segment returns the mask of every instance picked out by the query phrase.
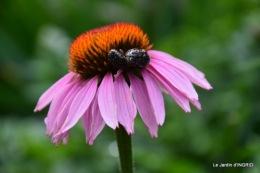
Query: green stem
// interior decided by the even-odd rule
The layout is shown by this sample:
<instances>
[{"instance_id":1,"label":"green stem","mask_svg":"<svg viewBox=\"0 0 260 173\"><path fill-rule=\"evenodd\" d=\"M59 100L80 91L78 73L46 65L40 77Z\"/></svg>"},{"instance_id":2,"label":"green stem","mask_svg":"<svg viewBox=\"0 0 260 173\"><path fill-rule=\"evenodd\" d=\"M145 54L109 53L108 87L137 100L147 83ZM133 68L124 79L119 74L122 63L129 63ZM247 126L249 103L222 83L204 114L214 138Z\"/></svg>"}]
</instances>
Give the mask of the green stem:
<instances>
[{"instance_id":1,"label":"green stem","mask_svg":"<svg viewBox=\"0 0 260 173\"><path fill-rule=\"evenodd\" d=\"M118 126L120 127L115 130L116 134L118 149L119 153L121 173L133 173L133 161L132 156L131 135L128 135L123 126L121 124Z\"/></svg>"}]
</instances>

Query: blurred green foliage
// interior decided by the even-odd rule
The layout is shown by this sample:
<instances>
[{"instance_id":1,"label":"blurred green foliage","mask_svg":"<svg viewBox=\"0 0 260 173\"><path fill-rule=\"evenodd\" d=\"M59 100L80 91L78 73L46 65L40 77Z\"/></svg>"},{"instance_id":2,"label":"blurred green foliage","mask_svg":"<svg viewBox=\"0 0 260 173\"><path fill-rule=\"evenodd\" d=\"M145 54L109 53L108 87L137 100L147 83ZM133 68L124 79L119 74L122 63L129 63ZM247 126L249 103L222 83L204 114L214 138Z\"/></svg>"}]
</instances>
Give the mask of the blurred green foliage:
<instances>
[{"instance_id":1,"label":"blurred green foliage","mask_svg":"<svg viewBox=\"0 0 260 173\"><path fill-rule=\"evenodd\" d=\"M199 111L193 108L192 113L186 115L169 96L165 96L165 100L167 116L164 125L159 128L159 139L151 139L140 117L136 118L133 146L136 169L137 173L183 173L205 173L209 172L246 173L260 173L260 107L259 90L260 76L260 0L222 0L218 1L204 0L167 0L163 1L135 0L110 1L98 0L62 0L53 1L33 0L2 0L0 7L0 111L0 173L55 173L118 172L117 158L114 133L110 128L106 127L98 137L93 146L85 145L85 134L81 123L72 129L68 146L61 145L57 148L51 143L49 138L45 137L45 126L43 120L47 113L47 109L34 115L33 110L40 95L53 83L67 72L67 63L68 51L71 41L77 36L87 30L119 21L132 22L137 24L147 32L155 49L167 52L188 62L204 72L214 89L208 92L196 86L203 109ZM219 168L213 167L213 163L244 163L249 162L255 165L251 168Z\"/></svg>"}]
</instances>

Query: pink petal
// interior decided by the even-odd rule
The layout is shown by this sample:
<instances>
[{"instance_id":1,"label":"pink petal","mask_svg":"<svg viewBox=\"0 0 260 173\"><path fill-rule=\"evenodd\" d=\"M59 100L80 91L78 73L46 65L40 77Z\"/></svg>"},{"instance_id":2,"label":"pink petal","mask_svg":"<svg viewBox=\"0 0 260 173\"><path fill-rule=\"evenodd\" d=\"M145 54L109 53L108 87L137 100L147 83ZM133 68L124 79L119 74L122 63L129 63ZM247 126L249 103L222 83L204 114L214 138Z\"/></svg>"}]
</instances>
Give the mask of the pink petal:
<instances>
[{"instance_id":1,"label":"pink petal","mask_svg":"<svg viewBox=\"0 0 260 173\"><path fill-rule=\"evenodd\" d=\"M68 117L68 113L73 100L78 93L81 88L82 90L82 86L80 81L79 80L75 80L75 84L67 94L66 96L62 102L59 110L55 116L55 122L52 127L47 128L47 135L53 133L55 134L53 135L59 135L61 133L60 131L64 124L67 117Z\"/></svg>"},{"instance_id":2,"label":"pink petal","mask_svg":"<svg viewBox=\"0 0 260 173\"><path fill-rule=\"evenodd\" d=\"M74 75L75 77L75 73L71 72L70 72L59 80L54 84L46 91L43 93L39 99L37 104L34 110L34 112L42 110L45 107L49 104L54 97L60 90L63 87L68 83L69 83L71 79L72 79Z\"/></svg>"},{"instance_id":3,"label":"pink petal","mask_svg":"<svg viewBox=\"0 0 260 173\"><path fill-rule=\"evenodd\" d=\"M188 63L180 59L176 58L169 54L165 52L154 50L149 50L148 53L153 59L157 59L165 62L172 65L173 66L181 71L184 71L189 73L193 73L200 77L205 77L204 73L201 72L194 67Z\"/></svg>"},{"instance_id":4,"label":"pink petal","mask_svg":"<svg viewBox=\"0 0 260 173\"><path fill-rule=\"evenodd\" d=\"M151 66L149 66L145 69L148 70L154 77L164 88L171 96L182 109L186 112L190 112L191 110L189 105L189 101L187 97L186 97L181 93L174 87L170 84L168 80L166 79L158 72Z\"/></svg>"},{"instance_id":5,"label":"pink petal","mask_svg":"<svg viewBox=\"0 0 260 173\"><path fill-rule=\"evenodd\" d=\"M82 118L84 128L86 132L86 143L89 143L89 145L93 145L94 141L99 133L101 132L105 125L105 123L100 113L100 111L98 105L97 98L96 95L93 101L88 109L84 114Z\"/></svg>"},{"instance_id":6,"label":"pink petal","mask_svg":"<svg viewBox=\"0 0 260 173\"><path fill-rule=\"evenodd\" d=\"M93 101L91 104L83 115L82 118L83 127L84 127L86 134L86 142L87 142L91 133L92 127L91 128L92 122L92 111ZM93 102L95 99L94 97L94 99Z\"/></svg>"},{"instance_id":7,"label":"pink petal","mask_svg":"<svg viewBox=\"0 0 260 173\"><path fill-rule=\"evenodd\" d=\"M56 146L57 147L62 140L64 140L64 144L67 144L68 140L67 142L69 134L69 130L59 135L53 136L52 139L52 143L56 143L55 147Z\"/></svg>"},{"instance_id":8,"label":"pink petal","mask_svg":"<svg viewBox=\"0 0 260 173\"><path fill-rule=\"evenodd\" d=\"M118 125L117 112L116 108L115 93L113 79L112 75L109 71L104 77L99 87L98 94L98 103L101 114L106 124L109 126L113 129L114 129L119 126Z\"/></svg>"},{"instance_id":9,"label":"pink petal","mask_svg":"<svg viewBox=\"0 0 260 173\"><path fill-rule=\"evenodd\" d=\"M136 107L132 97L132 94L129 87L126 82L123 76L124 75L118 75L114 82L115 88L115 97L117 108L118 121L123 125L129 135L134 133L134 119L137 113Z\"/></svg>"},{"instance_id":10,"label":"pink petal","mask_svg":"<svg viewBox=\"0 0 260 173\"><path fill-rule=\"evenodd\" d=\"M79 119L80 119L87 109L92 101L96 93L98 81L98 76L96 76L86 82L82 83L82 88L78 93L71 104L68 115L65 121L65 123L61 130L62 133L66 131L76 124Z\"/></svg>"},{"instance_id":11,"label":"pink petal","mask_svg":"<svg viewBox=\"0 0 260 173\"><path fill-rule=\"evenodd\" d=\"M54 98L51 104L46 120L47 131L47 135L51 135L52 131L53 132L54 125L56 121L57 116L63 102L68 93L75 84L76 81L72 81L74 82L70 83L61 89L58 93Z\"/></svg>"},{"instance_id":12,"label":"pink petal","mask_svg":"<svg viewBox=\"0 0 260 173\"><path fill-rule=\"evenodd\" d=\"M141 72L144 79L150 100L153 110L154 113L158 124L161 125L164 123L165 116L165 112L164 101L162 93L159 86L156 82L149 74L146 70L142 70Z\"/></svg>"},{"instance_id":13,"label":"pink petal","mask_svg":"<svg viewBox=\"0 0 260 173\"><path fill-rule=\"evenodd\" d=\"M149 66L152 66L157 73L160 73L163 77L163 78L168 80L170 84L180 91L183 94L190 99L194 100L192 99L198 100L198 95L188 78L184 75L173 68L167 64L161 61L153 59L151 59Z\"/></svg>"},{"instance_id":14,"label":"pink petal","mask_svg":"<svg viewBox=\"0 0 260 173\"><path fill-rule=\"evenodd\" d=\"M48 118L47 116L44 120L45 124L47 125L49 123Z\"/></svg>"},{"instance_id":15,"label":"pink petal","mask_svg":"<svg viewBox=\"0 0 260 173\"><path fill-rule=\"evenodd\" d=\"M64 138L63 139L63 144L66 145L68 144L69 136L69 130L68 132Z\"/></svg>"},{"instance_id":16,"label":"pink petal","mask_svg":"<svg viewBox=\"0 0 260 173\"><path fill-rule=\"evenodd\" d=\"M205 78L205 75L194 67L186 62L176 58L164 52L153 50L149 50L148 53L152 58L152 59L156 59L166 63L173 67L173 68L177 69L182 72L188 77L190 81L203 88L208 90L213 88Z\"/></svg>"},{"instance_id":17,"label":"pink petal","mask_svg":"<svg viewBox=\"0 0 260 173\"><path fill-rule=\"evenodd\" d=\"M203 109L201 107L201 106L200 102L197 100L190 100L191 103L199 110Z\"/></svg>"},{"instance_id":18,"label":"pink petal","mask_svg":"<svg viewBox=\"0 0 260 173\"><path fill-rule=\"evenodd\" d=\"M97 98L96 97L94 104L93 102L92 111L92 116L91 114L92 120L92 124L91 133L89 135L89 139L87 140L89 143L89 145L92 145L98 134L101 132L105 125L105 123L102 117L99 109L98 104Z\"/></svg>"},{"instance_id":19,"label":"pink petal","mask_svg":"<svg viewBox=\"0 0 260 173\"><path fill-rule=\"evenodd\" d=\"M135 76L131 74L129 74L130 84L131 82L131 88L134 96L135 102L141 117L145 124L152 138L155 137L157 138L158 125L153 111L152 108L152 104L151 106L150 100L147 89L146 88L145 83Z\"/></svg>"},{"instance_id":20,"label":"pink petal","mask_svg":"<svg viewBox=\"0 0 260 173\"><path fill-rule=\"evenodd\" d=\"M150 72L152 73L155 74L153 73L161 74L161 78L165 81L167 81L168 85L172 88L176 88L178 90L188 98L195 107L197 107L197 109L201 110L201 108L200 104L198 100L198 96L195 90L192 85L186 77L182 73L178 73L178 72L171 68L172 67L164 62L154 59L152 59L147 69L154 69ZM172 69L170 70L165 70L167 69Z\"/></svg>"}]
</instances>

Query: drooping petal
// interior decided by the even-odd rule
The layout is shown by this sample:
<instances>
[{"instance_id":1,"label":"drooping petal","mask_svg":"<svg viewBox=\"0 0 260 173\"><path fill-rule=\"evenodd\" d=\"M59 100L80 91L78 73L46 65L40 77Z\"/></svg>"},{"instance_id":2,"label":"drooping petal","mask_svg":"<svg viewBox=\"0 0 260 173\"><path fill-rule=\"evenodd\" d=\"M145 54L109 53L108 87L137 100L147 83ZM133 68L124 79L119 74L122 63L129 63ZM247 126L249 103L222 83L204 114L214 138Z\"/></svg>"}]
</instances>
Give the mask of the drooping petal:
<instances>
[{"instance_id":1,"label":"drooping petal","mask_svg":"<svg viewBox=\"0 0 260 173\"><path fill-rule=\"evenodd\" d=\"M84 114L82 118L83 125L86 132L86 143L89 143L89 145L93 145L94 141L99 133L101 132L105 125L105 123L100 113L100 111L98 106L97 97L95 96L93 101L88 109Z\"/></svg>"},{"instance_id":2,"label":"drooping petal","mask_svg":"<svg viewBox=\"0 0 260 173\"><path fill-rule=\"evenodd\" d=\"M92 124L91 133L89 135L89 139L88 137L87 143L89 143L89 145L93 145L93 143L99 133L101 132L105 125L105 123L102 117L99 109L98 104L97 98L96 97L94 104L93 102L92 111L92 115L91 113L92 120Z\"/></svg>"},{"instance_id":3,"label":"drooping petal","mask_svg":"<svg viewBox=\"0 0 260 173\"><path fill-rule=\"evenodd\" d=\"M69 136L69 129L68 132L66 135L66 136L63 137L63 141L62 141L64 145L67 145L68 144Z\"/></svg>"},{"instance_id":4,"label":"drooping petal","mask_svg":"<svg viewBox=\"0 0 260 173\"><path fill-rule=\"evenodd\" d=\"M42 109L48 105L55 96L60 90L63 87L68 83L69 83L71 79L72 79L74 75L75 77L75 73L71 72L69 73L60 79L54 84L46 91L43 93L39 99L37 104L34 110L34 112L42 110Z\"/></svg>"},{"instance_id":5,"label":"drooping petal","mask_svg":"<svg viewBox=\"0 0 260 173\"><path fill-rule=\"evenodd\" d=\"M57 148L59 144L63 139L63 143L66 145L68 142L69 132L71 131L67 130L69 131L66 131L63 133L59 135L56 135L52 137L52 143L55 143L55 145Z\"/></svg>"},{"instance_id":6,"label":"drooping petal","mask_svg":"<svg viewBox=\"0 0 260 173\"><path fill-rule=\"evenodd\" d=\"M82 118L83 127L84 127L86 134L86 142L87 142L91 133L92 117L92 109L93 103L95 99L95 97L93 101L91 104L83 115Z\"/></svg>"},{"instance_id":7,"label":"drooping petal","mask_svg":"<svg viewBox=\"0 0 260 173\"><path fill-rule=\"evenodd\" d=\"M47 126L48 122L49 124L48 117L45 117L44 122Z\"/></svg>"},{"instance_id":8,"label":"drooping petal","mask_svg":"<svg viewBox=\"0 0 260 173\"><path fill-rule=\"evenodd\" d=\"M61 109L61 106L64 101L64 100L69 92L75 85L77 81L76 80L68 84L59 91L54 98L51 104L46 120L47 131L47 135L51 135L52 132L55 125L56 119L60 109Z\"/></svg>"},{"instance_id":9,"label":"drooping petal","mask_svg":"<svg viewBox=\"0 0 260 173\"><path fill-rule=\"evenodd\" d=\"M66 131L76 124L79 119L80 119L87 109L92 101L96 93L98 81L98 76L93 77L93 78L86 82L82 83L82 88L75 97L72 103L71 104L68 115L63 126L61 130L61 134L62 133Z\"/></svg>"},{"instance_id":10,"label":"drooping petal","mask_svg":"<svg viewBox=\"0 0 260 173\"><path fill-rule=\"evenodd\" d=\"M201 107L201 106L200 102L197 100L190 100L191 103L199 110L203 109Z\"/></svg>"},{"instance_id":11,"label":"drooping petal","mask_svg":"<svg viewBox=\"0 0 260 173\"><path fill-rule=\"evenodd\" d=\"M170 84L180 91L182 93L188 98L194 100L192 99L198 100L198 95L189 79L184 75L176 70L170 67L165 63L164 62L152 59L150 62L149 66L151 66L155 69L154 70L161 74L163 78L168 80Z\"/></svg>"},{"instance_id":12,"label":"drooping petal","mask_svg":"<svg viewBox=\"0 0 260 173\"><path fill-rule=\"evenodd\" d=\"M115 97L117 108L118 121L119 121L121 125L123 125L129 135L134 133L134 119L137 113L136 107L134 102L133 99L132 94L129 87L126 82L123 76L124 75L119 74L116 78L114 83L115 87Z\"/></svg>"},{"instance_id":13,"label":"drooping petal","mask_svg":"<svg viewBox=\"0 0 260 173\"><path fill-rule=\"evenodd\" d=\"M62 102L59 110L55 116L55 122L52 127L47 128L47 135L49 135L53 133L53 135L58 135L61 133L61 129L64 125L65 121L68 116L69 110L73 100L78 93L82 87L82 86L79 80L77 80L76 79L75 84L67 94L66 96Z\"/></svg>"},{"instance_id":14,"label":"drooping petal","mask_svg":"<svg viewBox=\"0 0 260 173\"><path fill-rule=\"evenodd\" d=\"M186 62L176 58L164 52L153 50L149 50L148 53L152 58L166 63L182 72L188 77L190 81L203 88L208 90L211 89L213 88L205 78L205 75L194 67Z\"/></svg>"},{"instance_id":15,"label":"drooping petal","mask_svg":"<svg viewBox=\"0 0 260 173\"><path fill-rule=\"evenodd\" d=\"M135 76L131 74L128 75L130 80L132 92L133 93L135 102L141 117L145 124L152 138L155 137L157 138L158 125L153 111L152 108L152 104L151 106L150 100L147 89L146 88L145 83Z\"/></svg>"},{"instance_id":16,"label":"drooping petal","mask_svg":"<svg viewBox=\"0 0 260 173\"><path fill-rule=\"evenodd\" d=\"M174 87L170 84L168 80L166 79L158 72L151 66L149 66L146 68L154 77L161 85L167 92L186 113L187 111L187 113L191 111L189 104L189 99L186 97L181 93Z\"/></svg>"},{"instance_id":17,"label":"drooping petal","mask_svg":"<svg viewBox=\"0 0 260 173\"><path fill-rule=\"evenodd\" d=\"M171 66L166 63L165 62L154 59L152 59L148 67L146 68L149 70L154 69L150 72L152 73L155 74L153 73L161 74L161 76L162 80L167 81L168 85L172 88L176 88L178 90L189 99L189 100L197 109L201 110L201 108L200 104L198 100L198 96L195 90L192 85L186 77L186 76L173 69Z\"/></svg>"},{"instance_id":18,"label":"drooping petal","mask_svg":"<svg viewBox=\"0 0 260 173\"><path fill-rule=\"evenodd\" d=\"M153 110L156 117L157 122L160 126L161 125L164 123L165 116L165 112L164 101L162 93L159 86L153 78L149 74L146 70L142 70L141 72L144 79L144 80L148 93L152 107Z\"/></svg>"},{"instance_id":19,"label":"drooping petal","mask_svg":"<svg viewBox=\"0 0 260 173\"><path fill-rule=\"evenodd\" d=\"M109 126L113 129L115 129L117 126L118 128L118 122L116 106L115 97L115 93L113 79L112 75L109 71L104 77L99 87L98 94L98 103L101 114L106 124Z\"/></svg>"},{"instance_id":20,"label":"drooping petal","mask_svg":"<svg viewBox=\"0 0 260 173\"><path fill-rule=\"evenodd\" d=\"M168 53L156 50L149 50L148 53L153 59L157 59L165 62L166 63L170 64L176 68L182 71L189 72L187 73L195 74L200 77L205 77L204 73L201 72L194 67L190 64L180 59L176 58L169 54Z\"/></svg>"}]
</instances>

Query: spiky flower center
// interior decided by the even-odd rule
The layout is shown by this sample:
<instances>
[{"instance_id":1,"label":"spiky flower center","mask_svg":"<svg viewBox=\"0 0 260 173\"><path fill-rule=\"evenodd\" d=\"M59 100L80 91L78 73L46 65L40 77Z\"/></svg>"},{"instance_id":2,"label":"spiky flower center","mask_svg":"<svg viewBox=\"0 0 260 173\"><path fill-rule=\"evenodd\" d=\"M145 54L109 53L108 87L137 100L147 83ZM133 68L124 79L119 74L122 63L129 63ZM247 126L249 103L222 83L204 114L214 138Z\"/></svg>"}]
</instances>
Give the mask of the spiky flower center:
<instances>
[{"instance_id":1,"label":"spiky flower center","mask_svg":"<svg viewBox=\"0 0 260 173\"><path fill-rule=\"evenodd\" d=\"M106 26L90 30L82 34L74 40L70 47L69 66L70 71L74 72L80 75L83 79L87 79L96 75L104 75L108 72L116 73L118 69L112 65L111 61L108 57L108 53L113 49L117 50L121 52L126 52L129 50L134 48L148 50L153 46L149 42L148 36L137 26L133 24L129 23L117 23Z\"/></svg>"}]
</instances>

